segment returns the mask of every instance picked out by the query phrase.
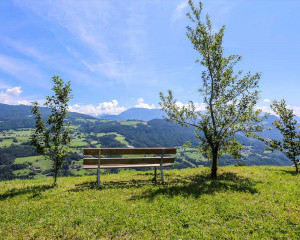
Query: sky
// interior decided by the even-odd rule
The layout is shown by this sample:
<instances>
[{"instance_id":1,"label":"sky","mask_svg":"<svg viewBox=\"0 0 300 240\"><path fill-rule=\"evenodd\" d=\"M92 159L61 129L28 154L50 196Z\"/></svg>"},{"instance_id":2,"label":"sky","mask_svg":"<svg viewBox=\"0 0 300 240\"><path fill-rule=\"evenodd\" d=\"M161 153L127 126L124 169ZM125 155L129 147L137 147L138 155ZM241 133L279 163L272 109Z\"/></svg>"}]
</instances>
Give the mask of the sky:
<instances>
[{"instance_id":1,"label":"sky","mask_svg":"<svg viewBox=\"0 0 300 240\"><path fill-rule=\"evenodd\" d=\"M185 0L42 0L6 0L0 2L0 103L29 105L36 100L43 103L45 97L52 94L52 76L57 75L65 81L71 81L73 98L70 102L70 110L96 116L103 114L117 114L132 107L159 108L159 92L167 93L168 88L172 90L177 101L184 104L191 100L197 102L200 110L203 106L202 99L197 90L202 86L201 73L204 69L200 64L194 61L200 57L186 36L186 26L192 25L185 14L191 9ZM224 47L225 57L235 53L243 57L236 69L246 72L261 73L260 85L261 97L258 107L268 112L271 100L285 99L296 115L300 116L300 22L299 18L300 0L208 0L203 2L203 14L209 14L215 31L225 24Z\"/></svg>"}]
</instances>

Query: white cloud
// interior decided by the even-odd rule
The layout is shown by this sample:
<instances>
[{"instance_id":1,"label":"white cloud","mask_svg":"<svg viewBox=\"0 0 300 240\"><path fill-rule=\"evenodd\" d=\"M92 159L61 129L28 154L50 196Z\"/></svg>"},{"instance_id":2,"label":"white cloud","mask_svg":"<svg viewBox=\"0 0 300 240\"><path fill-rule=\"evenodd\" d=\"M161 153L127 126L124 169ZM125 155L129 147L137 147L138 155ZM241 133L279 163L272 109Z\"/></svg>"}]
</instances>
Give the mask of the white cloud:
<instances>
[{"instance_id":1,"label":"white cloud","mask_svg":"<svg viewBox=\"0 0 300 240\"><path fill-rule=\"evenodd\" d=\"M265 99L262 101L269 103L272 101L269 99Z\"/></svg>"},{"instance_id":2,"label":"white cloud","mask_svg":"<svg viewBox=\"0 0 300 240\"><path fill-rule=\"evenodd\" d=\"M195 110L198 111L204 111L206 106L204 103L200 103L200 104L196 102L194 102ZM176 105L181 108L184 107L182 106L188 107L188 104L185 104L180 102L176 102Z\"/></svg>"},{"instance_id":3,"label":"white cloud","mask_svg":"<svg viewBox=\"0 0 300 240\"><path fill-rule=\"evenodd\" d=\"M134 106L137 108L144 108L151 109L155 109L155 105L153 104L150 106L149 104L145 103L143 98L139 98L137 101L138 104Z\"/></svg>"},{"instance_id":4,"label":"white cloud","mask_svg":"<svg viewBox=\"0 0 300 240\"><path fill-rule=\"evenodd\" d=\"M270 107L271 106L256 106L255 109L261 109L263 112L270 113L270 114L278 116ZM299 117L300 117L300 107L288 105L287 106L288 109L292 109L295 115Z\"/></svg>"},{"instance_id":5,"label":"white cloud","mask_svg":"<svg viewBox=\"0 0 300 240\"><path fill-rule=\"evenodd\" d=\"M182 2L177 5L175 10L174 11L172 15L172 22L175 22L183 16L186 8L188 7L188 3L187 0L186 0Z\"/></svg>"},{"instance_id":6,"label":"white cloud","mask_svg":"<svg viewBox=\"0 0 300 240\"><path fill-rule=\"evenodd\" d=\"M300 117L300 107L293 106L289 106L289 104L287 107L293 110L295 115L299 117Z\"/></svg>"},{"instance_id":7,"label":"white cloud","mask_svg":"<svg viewBox=\"0 0 300 240\"><path fill-rule=\"evenodd\" d=\"M276 115L269 106L257 106L253 109L257 110L258 109L262 110L262 112L269 113L273 115Z\"/></svg>"},{"instance_id":8,"label":"white cloud","mask_svg":"<svg viewBox=\"0 0 300 240\"><path fill-rule=\"evenodd\" d=\"M76 105L69 106L69 111L73 112L77 112L90 115L97 116L104 114L115 115L120 113L126 110L126 108L121 106L119 106L119 104L117 100L112 100L111 102L107 102L99 103L98 106L92 105L93 104L84 105L74 104Z\"/></svg>"},{"instance_id":9,"label":"white cloud","mask_svg":"<svg viewBox=\"0 0 300 240\"><path fill-rule=\"evenodd\" d=\"M29 105L30 103L29 101L22 99L21 100L21 95L23 91L19 85L18 87L8 88L4 91L1 91L0 94L0 103L9 104L18 104Z\"/></svg>"}]
</instances>

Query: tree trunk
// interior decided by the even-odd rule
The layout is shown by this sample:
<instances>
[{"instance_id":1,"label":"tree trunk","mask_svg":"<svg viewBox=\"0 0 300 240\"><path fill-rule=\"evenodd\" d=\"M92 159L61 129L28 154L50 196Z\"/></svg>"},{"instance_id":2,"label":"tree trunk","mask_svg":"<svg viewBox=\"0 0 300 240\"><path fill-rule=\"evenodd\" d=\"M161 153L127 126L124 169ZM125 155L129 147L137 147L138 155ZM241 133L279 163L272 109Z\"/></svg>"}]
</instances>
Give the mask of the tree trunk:
<instances>
[{"instance_id":1,"label":"tree trunk","mask_svg":"<svg viewBox=\"0 0 300 240\"><path fill-rule=\"evenodd\" d=\"M57 162L58 162L56 159L54 170L54 185L56 185L58 172L58 166Z\"/></svg>"},{"instance_id":2,"label":"tree trunk","mask_svg":"<svg viewBox=\"0 0 300 240\"><path fill-rule=\"evenodd\" d=\"M55 166L54 177L54 184L56 184L57 180L57 168Z\"/></svg>"},{"instance_id":3,"label":"tree trunk","mask_svg":"<svg viewBox=\"0 0 300 240\"><path fill-rule=\"evenodd\" d=\"M299 172L298 163L297 165L297 161L295 158L293 160L296 170L297 175Z\"/></svg>"},{"instance_id":4,"label":"tree trunk","mask_svg":"<svg viewBox=\"0 0 300 240\"><path fill-rule=\"evenodd\" d=\"M218 152L215 150L213 150L212 155L213 155L212 160L211 176L211 178L216 178L217 176L217 166L218 156Z\"/></svg>"}]
</instances>

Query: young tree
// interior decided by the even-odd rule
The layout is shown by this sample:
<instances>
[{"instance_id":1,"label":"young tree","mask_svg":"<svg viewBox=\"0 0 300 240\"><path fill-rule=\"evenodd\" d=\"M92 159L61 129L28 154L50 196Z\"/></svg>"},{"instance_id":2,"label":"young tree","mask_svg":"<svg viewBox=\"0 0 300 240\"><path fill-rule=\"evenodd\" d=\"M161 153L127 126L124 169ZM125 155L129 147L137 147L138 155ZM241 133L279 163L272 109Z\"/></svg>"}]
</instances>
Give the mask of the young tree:
<instances>
[{"instance_id":1,"label":"young tree","mask_svg":"<svg viewBox=\"0 0 300 240\"><path fill-rule=\"evenodd\" d=\"M253 110L259 98L258 83L261 75L257 73L251 76L250 72L241 78L242 71L235 72L233 68L242 58L237 55L232 55L225 57L223 51L223 40L225 25L216 34L212 28L212 24L209 16L207 15L204 22L201 17L202 3L199 3L199 8L196 8L191 0L189 2L192 12L187 14L191 22L195 24L194 28L187 26L187 36L193 45L195 50L198 51L203 59L195 61L201 64L205 69L202 73L202 81L203 87L197 90L202 95L205 106L205 111L196 111L196 105L191 101L186 105L182 107L178 106L170 89L167 96L160 92L161 103L160 104L163 110L165 110L168 116L167 120L172 121L183 126L193 126L195 129L195 135L200 140L199 145L199 150L207 154L208 158L212 160L211 177L215 178L217 175L218 158L224 153L232 154L235 158L240 157L239 150L243 147L237 141L234 134L238 132L243 132L248 136L253 136L258 131L262 131L263 127L259 123L267 116L260 116L261 110Z\"/></svg>"},{"instance_id":2,"label":"young tree","mask_svg":"<svg viewBox=\"0 0 300 240\"><path fill-rule=\"evenodd\" d=\"M68 154L68 146L71 140L70 135L70 122L66 122L66 119L69 115L67 111L69 99L72 97L70 94L71 93L70 82L64 83L62 79L57 76L53 76L54 87L51 89L56 93L52 96L47 96L45 106L51 110L51 111L45 125L40 112L38 103L35 100L31 108L32 112L35 116L36 127L35 128L31 135L31 145L35 147L36 152L45 156L49 160L53 161L54 184L56 184L58 172L63 164L64 160Z\"/></svg>"},{"instance_id":3,"label":"young tree","mask_svg":"<svg viewBox=\"0 0 300 240\"><path fill-rule=\"evenodd\" d=\"M282 141L274 139L263 139L267 145L269 150L273 151L277 148L279 150L292 160L296 169L296 173L300 172L299 171L299 161L297 158L300 154L300 130L299 132L300 126L297 126L297 122L294 118L295 116L292 110L288 108L284 99L279 102L274 100L271 105L271 109L279 116L280 120L276 120L271 124L274 126L280 131L283 137Z\"/></svg>"}]
</instances>

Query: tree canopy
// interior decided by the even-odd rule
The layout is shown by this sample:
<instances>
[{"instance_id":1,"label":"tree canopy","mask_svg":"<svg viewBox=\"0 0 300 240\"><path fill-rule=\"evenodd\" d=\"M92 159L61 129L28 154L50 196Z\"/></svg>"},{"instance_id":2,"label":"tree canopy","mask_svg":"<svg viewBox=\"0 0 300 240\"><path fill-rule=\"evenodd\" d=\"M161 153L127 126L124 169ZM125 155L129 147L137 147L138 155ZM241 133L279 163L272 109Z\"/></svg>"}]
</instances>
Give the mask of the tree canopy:
<instances>
[{"instance_id":1,"label":"tree canopy","mask_svg":"<svg viewBox=\"0 0 300 240\"><path fill-rule=\"evenodd\" d=\"M69 150L67 145L71 142L70 133L70 122L66 122L66 119L69 115L67 111L69 99L72 97L70 94L71 93L70 82L64 83L62 79L57 76L53 76L54 87L51 89L55 92L53 96L47 96L45 106L52 110L45 124L42 118L41 114L39 110L39 104L35 101L32 106L32 112L35 116L35 120L36 124L35 128L31 135L31 143L35 148L37 153L44 155L47 158L53 161L54 183L56 183L58 172L61 167L62 167L64 160L68 155Z\"/></svg>"},{"instance_id":2,"label":"tree canopy","mask_svg":"<svg viewBox=\"0 0 300 240\"><path fill-rule=\"evenodd\" d=\"M178 106L177 101L174 97L171 90L168 91L168 95L160 94L161 101L160 105L167 114L167 120L172 121L183 126L190 126L194 127L196 136L199 140L199 149L206 154L212 161L212 168L211 177L217 177L217 170L218 160L221 155L225 153L230 154L235 157L240 157L239 150L243 147L235 138L236 132L242 132L249 136L255 135L255 133L263 130L262 121L266 116L261 115L261 109L254 110L259 98L259 94L258 85L260 77L259 72L253 75L249 72L243 76L241 71L234 71L235 65L241 60L241 56L237 55L224 56L223 40L225 28L224 25L218 32L214 32L210 18L208 15L203 20L201 15L202 9L202 2L199 3L199 8L195 7L193 2L190 0L191 13L187 14L190 20L194 26L187 26L187 36L193 45L194 49L200 54L201 58L196 60L196 63L200 63L204 69L202 72L202 86L198 90L202 97L202 100L205 105L205 111L196 110L195 102L191 101L183 107Z\"/></svg>"},{"instance_id":3,"label":"tree canopy","mask_svg":"<svg viewBox=\"0 0 300 240\"><path fill-rule=\"evenodd\" d=\"M300 127L295 119L295 115L292 109L288 109L286 102L284 99L279 102L275 100L271 105L272 110L278 115L280 119L273 122L273 126L275 126L281 133L283 137L283 140L270 139L268 138L262 139L268 146L268 150L274 151L276 149L280 150L283 153L290 159L291 159L296 169L297 174L299 171L299 159L296 158L300 156Z\"/></svg>"}]
</instances>

